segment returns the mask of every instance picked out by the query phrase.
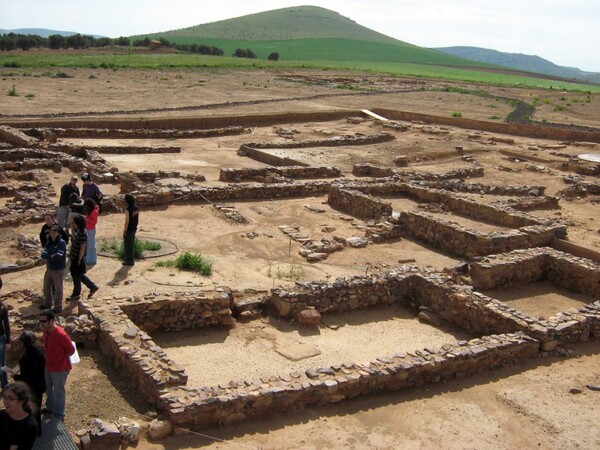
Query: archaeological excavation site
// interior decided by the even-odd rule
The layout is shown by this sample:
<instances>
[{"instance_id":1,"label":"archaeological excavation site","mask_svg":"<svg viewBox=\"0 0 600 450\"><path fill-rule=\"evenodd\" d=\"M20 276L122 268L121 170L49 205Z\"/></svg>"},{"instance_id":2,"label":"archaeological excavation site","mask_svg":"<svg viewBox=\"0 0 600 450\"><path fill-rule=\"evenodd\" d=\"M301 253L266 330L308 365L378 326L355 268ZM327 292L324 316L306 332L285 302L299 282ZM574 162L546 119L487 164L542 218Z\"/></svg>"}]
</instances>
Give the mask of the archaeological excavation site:
<instances>
[{"instance_id":1,"label":"archaeological excavation site","mask_svg":"<svg viewBox=\"0 0 600 450\"><path fill-rule=\"evenodd\" d=\"M235 426L294 411L353 401L360 397L396 395L395 391L410 391L418 398L431 386L459 379L477 380L479 375L526 364L533 374L549 354L565 357L600 338L600 181L600 163L587 156L600 154L600 130L587 126L560 126L451 117L424 106L421 112L366 97L333 98L327 106L311 108L297 100L281 104L255 101L241 110L231 103L215 110L97 114L29 113L0 116L0 271L5 282L1 297L11 308L15 336L27 329L36 331L43 273L37 236L45 213L55 213L60 187L74 175L90 173L106 197L98 226L99 263L87 273L101 288L93 298L65 305L64 325L83 354L101 359L120 377L129 392L171 426L170 432ZM128 270L100 244L122 236L124 194L133 192L141 209L138 238L164 242L164 252L142 258ZM186 251L202 254L214 264L210 278L158 264ZM86 428L83 413L71 427ZM116 422L98 411L95 417Z\"/></svg>"}]
</instances>

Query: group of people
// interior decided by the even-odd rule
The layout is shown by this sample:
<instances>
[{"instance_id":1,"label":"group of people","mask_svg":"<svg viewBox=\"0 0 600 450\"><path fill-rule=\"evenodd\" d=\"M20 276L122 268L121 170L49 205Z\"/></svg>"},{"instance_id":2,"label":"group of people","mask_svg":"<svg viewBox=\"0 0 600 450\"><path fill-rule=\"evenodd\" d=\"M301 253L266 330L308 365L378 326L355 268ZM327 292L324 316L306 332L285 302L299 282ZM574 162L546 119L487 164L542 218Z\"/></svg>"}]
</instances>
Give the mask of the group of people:
<instances>
[{"instance_id":1,"label":"group of people","mask_svg":"<svg viewBox=\"0 0 600 450\"><path fill-rule=\"evenodd\" d=\"M69 269L73 282L73 292L66 300L80 300L82 282L89 290L88 299L100 288L86 276L87 267L96 264L96 227L102 207L102 193L89 174L83 173L84 184L82 197L77 185L78 177L74 176L61 190L57 216L47 213L39 236L43 249L41 256L47 262L43 285L44 297L39 317L43 346L38 345L36 335L29 331L24 331L19 338L24 350L16 370L6 367L5 353L11 348L10 324L8 308L0 300L0 380L4 409L0 409L0 450L24 450L31 449L36 438L41 432L41 413L51 414L61 420L65 418L67 376L72 368L71 357L76 351L74 343L58 322L57 315L62 313L63 287L68 257ZM125 253L123 265L134 266L134 245L140 211L132 194L125 194L126 207L123 234ZM41 407L44 393L46 397L45 409ZM14 381L9 382L8 374L12 375ZM0 290L3 281L0 276Z\"/></svg>"},{"instance_id":2,"label":"group of people","mask_svg":"<svg viewBox=\"0 0 600 450\"><path fill-rule=\"evenodd\" d=\"M82 292L82 283L89 290L88 298L92 297L100 287L87 276L87 269L97 263L96 230L99 216L102 210L103 195L89 173L84 173L81 178L85 182L81 194L78 185L78 178L75 174L69 182L62 186L56 220L52 214L45 215L45 222L40 232L40 239L43 249L41 257L47 261L47 268L44 278L44 303L40 304L40 309L51 309L58 314L62 312L63 292L63 282L67 266L67 257L69 270L73 283L73 291L65 300L70 301L80 301ZM125 194L125 200L127 207L123 235L125 254L123 265L134 266L134 242L138 223L139 209L132 194ZM66 250L70 240L70 250Z\"/></svg>"},{"instance_id":3,"label":"group of people","mask_svg":"<svg viewBox=\"0 0 600 450\"><path fill-rule=\"evenodd\" d=\"M64 420L65 415L66 395L65 389L66 379L72 367L70 358L75 352L75 346L66 332L56 321L54 313L50 310L41 311L39 318L42 334L43 347L39 346L35 334L30 331L23 331L18 339L24 348L16 370L6 367L5 351L11 344L10 323L8 319L8 309L0 300L0 365L0 382L2 389L2 398L4 409L0 411L0 450L30 450L35 440L41 433L41 412L52 414L60 420ZM46 408L42 408L42 396L46 393ZM8 374L11 374L14 381L8 382ZM0 277L0 290L3 282Z\"/></svg>"}]
</instances>

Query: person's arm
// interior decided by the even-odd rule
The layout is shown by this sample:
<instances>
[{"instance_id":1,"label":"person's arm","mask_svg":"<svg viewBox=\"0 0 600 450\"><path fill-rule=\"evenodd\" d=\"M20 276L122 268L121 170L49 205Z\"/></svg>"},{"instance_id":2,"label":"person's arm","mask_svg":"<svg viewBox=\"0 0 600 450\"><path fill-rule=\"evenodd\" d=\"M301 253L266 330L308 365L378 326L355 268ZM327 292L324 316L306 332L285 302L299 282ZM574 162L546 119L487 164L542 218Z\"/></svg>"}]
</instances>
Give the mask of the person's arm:
<instances>
[{"instance_id":1,"label":"person's arm","mask_svg":"<svg viewBox=\"0 0 600 450\"><path fill-rule=\"evenodd\" d=\"M50 259L50 255L48 251L48 245L47 243L43 250L41 254L41 258L46 260Z\"/></svg>"},{"instance_id":2,"label":"person's arm","mask_svg":"<svg viewBox=\"0 0 600 450\"><path fill-rule=\"evenodd\" d=\"M0 307L2 308L2 318L4 327L5 339L6 337L5 345L5 349L8 350L10 349L10 327L9 316L8 318L9 313L8 309L3 303Z\"/></svg>"},{"instance_id":3,"label":"person's arm","mask_svg":"<svg viewBox=\"0 0 600 450\"><path fill-rule=\"evenodd\" d=\"M39 239L42 245L44 248L47 242L47 238L45 226L43 226L41 230L39 235Z\"/></svg>"},{"instance_id":4,"label":"person's arm","mask_svg":"<svg viewBox=\"0 0 600 450\"><path fill-rule=\"evenodd\" d=\"M125 213L126 218L125 219L124 229L123 234L125 235L127 231L129 223L129 211L126 210Z\"/></svg>"},{"instance_id":5,"label":"person's arm","mask_svg":"<svg viewBox=\"0 0 600 450\"><path fill-rule=\"evenodd\" d=\"M78 263L81 264L84 259L85 255L87 241L83 241L81 244L78 259Z\"/></svg>"}]
</instances>

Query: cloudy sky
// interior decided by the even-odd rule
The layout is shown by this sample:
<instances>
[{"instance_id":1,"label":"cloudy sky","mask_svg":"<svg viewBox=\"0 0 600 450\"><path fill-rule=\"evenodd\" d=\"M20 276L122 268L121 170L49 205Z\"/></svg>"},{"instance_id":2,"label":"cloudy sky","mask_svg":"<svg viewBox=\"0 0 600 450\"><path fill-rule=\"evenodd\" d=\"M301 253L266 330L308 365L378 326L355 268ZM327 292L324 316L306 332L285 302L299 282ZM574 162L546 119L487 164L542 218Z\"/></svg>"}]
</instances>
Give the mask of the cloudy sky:
<instances>
[{"instance_id":1,"label":"cloudy sky","mask_svg":"<svg viewBox=\"0 0 600 450\"><path fill-rule=\"evenodd\" d=\"M562 66L578 67L583 70L600 72L600 0L507 0L499 1L477 0L381 0L374 1L342 0L230 0L222 1L182 0L0 0L0 29L43 28L115 37L171 30L279 8L309 4L330 9L362 25L400 40L424 47L434 47L463 45L489 48L501 51L540 56Z\"/></svg>"}]
</instances>

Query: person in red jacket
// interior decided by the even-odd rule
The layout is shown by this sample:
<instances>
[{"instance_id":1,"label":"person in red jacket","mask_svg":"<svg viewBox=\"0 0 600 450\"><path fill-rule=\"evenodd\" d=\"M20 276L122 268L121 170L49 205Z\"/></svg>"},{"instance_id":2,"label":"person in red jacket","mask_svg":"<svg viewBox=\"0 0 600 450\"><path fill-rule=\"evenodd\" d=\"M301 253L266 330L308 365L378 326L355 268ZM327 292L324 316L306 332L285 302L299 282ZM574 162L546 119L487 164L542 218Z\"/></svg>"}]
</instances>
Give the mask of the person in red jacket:
<instances>
[{"instance_id":1,"label":"person in red jacket","mask_svg":"<svg viewBox=\"0 0 600 450\"><path fill-rule=\"evenodd\" d=\"M39 319L43 334L43 340L46 357L45 371L46 391L46 407L43 411L51 414L63 421L65 416L66 396L65 386L67 377L72 367L69 357L75 353L75 348L73 343L64 329L55 323L55 315L52 310L45 310L40 313Z\"/></svg>"}]
</instances>

